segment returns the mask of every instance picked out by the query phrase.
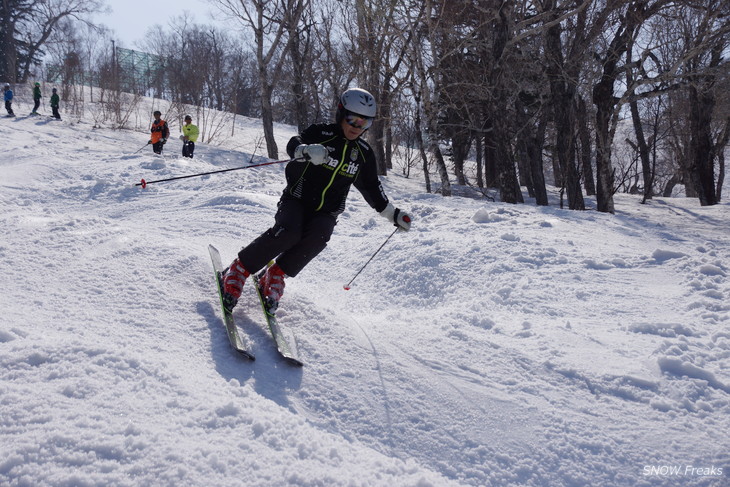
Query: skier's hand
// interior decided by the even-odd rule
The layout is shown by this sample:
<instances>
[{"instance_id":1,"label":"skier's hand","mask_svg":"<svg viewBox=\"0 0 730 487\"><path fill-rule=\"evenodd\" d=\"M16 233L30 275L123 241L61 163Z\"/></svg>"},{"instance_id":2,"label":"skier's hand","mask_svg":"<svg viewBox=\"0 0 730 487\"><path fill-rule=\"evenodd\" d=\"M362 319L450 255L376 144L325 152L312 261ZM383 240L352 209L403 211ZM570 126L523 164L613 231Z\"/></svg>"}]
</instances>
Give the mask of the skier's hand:
<instances>
[{"instance_id":1,"label":"skier's hand","mask_svg":"<svg viewBox=\"0 0 730 487\"><path fill-rule=\"evenodd\" d=\"M304 157L308 161L315 165L320 165L329 161L329 154L327 148L320 144L301 144L294 149L294 158L296 159Z\"/></svg>"},{"instance_id":2,"label":"skier's hand","mask_svg":"<svg viewBox=\"0 0 730 487\"><path fill-rule=\"evenodd\" d=\"M388 203L388 205L380 214L385 218L398 227L402 230L407 231L410 229L412 219L411 219L410 215L399 209L394 207L392 203Z\"/></svg>"},{"instance_id":3,"label":"skier's hand","mask_svg":"<svg viewBox=\"0 0 730 487\"><path fill-rule=\"evenodd\" d=\"M166 138L163 138L161 141L163 145L166 144L167 140Z\"/></svg>"}]
</instances>

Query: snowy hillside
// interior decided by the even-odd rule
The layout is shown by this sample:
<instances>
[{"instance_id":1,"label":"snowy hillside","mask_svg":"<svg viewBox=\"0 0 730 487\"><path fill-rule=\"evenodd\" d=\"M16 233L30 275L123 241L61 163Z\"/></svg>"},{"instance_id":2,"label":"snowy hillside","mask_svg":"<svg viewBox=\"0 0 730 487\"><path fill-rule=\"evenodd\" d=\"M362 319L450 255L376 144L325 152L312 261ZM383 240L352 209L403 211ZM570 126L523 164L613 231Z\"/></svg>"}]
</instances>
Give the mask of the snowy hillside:
<instances>
[{"instance_id":1,"label":"snowy hillside","mask_svg":"<svg viewBox=\"0 0 730 487\"><path fill-rule=\"evenodd\" d=\"M413 231L396 234L346 292L342 287L393 230L353 191L328 248L287 287L278 316L296 334L305 367L289 367L276 353L248 283L234 317L252 341L256 362L247 362L230 349L217 303L206 245L214 243L228 263L238 250L270 225L283 183L283 164L136 188L135 182L246 165L251 155L199 144L194 161L179 159L180 141L171 139L162 158L147 150L132 154L148 140L145 133L91 129L91 125L21 117L0 120L0 223L0 486L659 486L715 486L730 485L730 204L701 208L695 199L658 199L642 206L637 198L618 195L616 216L425 194L421 182L393 174L383 180L391 200L414 215ZM241 147L262 135L256 124L243 121L236 133ZM282 148L294 130L279 126L277 134Z\"/></svg>"}]
</instances>

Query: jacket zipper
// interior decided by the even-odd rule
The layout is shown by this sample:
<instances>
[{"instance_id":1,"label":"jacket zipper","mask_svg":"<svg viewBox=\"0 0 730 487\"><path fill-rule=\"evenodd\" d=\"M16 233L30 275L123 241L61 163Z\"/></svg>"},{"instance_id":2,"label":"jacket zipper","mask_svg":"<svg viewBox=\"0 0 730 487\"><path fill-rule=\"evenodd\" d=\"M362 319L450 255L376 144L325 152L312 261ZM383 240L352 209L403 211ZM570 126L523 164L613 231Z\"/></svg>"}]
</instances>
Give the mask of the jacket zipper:
<instances>
[{"instance_id":1,"label":"jacket zipper","mask_svg":"<svg viewBox=\"0 0 730 487\"><path fill-rule=\"evenodd\" d=\"M321 199L319 206L314 211L319 211L323 206L325 201L325 197L327 192L333 183L336 176L343 165L345 160L345 156L347 149L349 145L349 140L345 145L342 152L341 159L337 167L336 167L330 180L326 187L322 190Z\"/></svg>"}]
</instances>

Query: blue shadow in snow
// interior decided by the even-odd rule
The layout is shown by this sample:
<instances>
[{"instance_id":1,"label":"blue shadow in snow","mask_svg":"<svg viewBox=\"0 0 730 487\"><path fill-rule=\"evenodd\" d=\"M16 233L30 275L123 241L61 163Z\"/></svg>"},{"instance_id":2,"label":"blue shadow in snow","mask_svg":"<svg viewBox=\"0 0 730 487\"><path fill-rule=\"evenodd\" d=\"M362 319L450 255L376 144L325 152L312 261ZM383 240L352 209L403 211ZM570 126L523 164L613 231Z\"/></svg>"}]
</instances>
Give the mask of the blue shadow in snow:
<instances>
[{"instance_id":1,"label":"blue shadow in snow","mask_svg":"<svg viewBox=\"0 0 730 487\"><path fill-rule=\"evenodd\" d=\"M284 407L294 411L290 403L289 394L301 387L303 368L290 365L280 356L269 333L240 310L234 310L234 314L239 331L245 335L256 358L252 362L234 350L230 345L222 319L208 301L197 302L196 310L205 320L210 330L212 357L218 373L228 381L235 378L240 384L251 383L256 392Z\"/></svg>"}]
</instances>

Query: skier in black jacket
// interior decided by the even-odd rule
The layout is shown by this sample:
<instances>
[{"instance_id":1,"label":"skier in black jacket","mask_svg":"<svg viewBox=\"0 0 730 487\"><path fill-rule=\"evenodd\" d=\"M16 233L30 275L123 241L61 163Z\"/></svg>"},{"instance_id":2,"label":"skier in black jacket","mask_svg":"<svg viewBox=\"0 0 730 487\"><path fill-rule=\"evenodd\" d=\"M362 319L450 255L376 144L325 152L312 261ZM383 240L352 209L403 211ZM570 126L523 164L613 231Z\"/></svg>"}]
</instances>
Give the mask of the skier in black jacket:
<instances>
[{"instance_id":1,"label":"skier in black jacket","mask_svg":"<svg viewBox=\"0 0 730 487\"><path fill-rule=\"evenodd\" d=\"M359 88L345 90L339 100L335 124L313 124L288 142L287 151L292 160L285 169L287 185L280 199L273 226L240 251L223 276L224 300L227 308L232 309L240 296L246 278L266 266L273 259L277 259L260 280L264 295L274 309L283 293L285 277L294 277L317 255L325 248L337 222L338 215L344 211L347 197L351 184L357 188L371 207L402 230L410 230L411 217L393 206L389 201L378 178L375 156L369 145L359 137L371 126L376 113L376 104L371 94Z\"/></svg>"}]
</instances>

